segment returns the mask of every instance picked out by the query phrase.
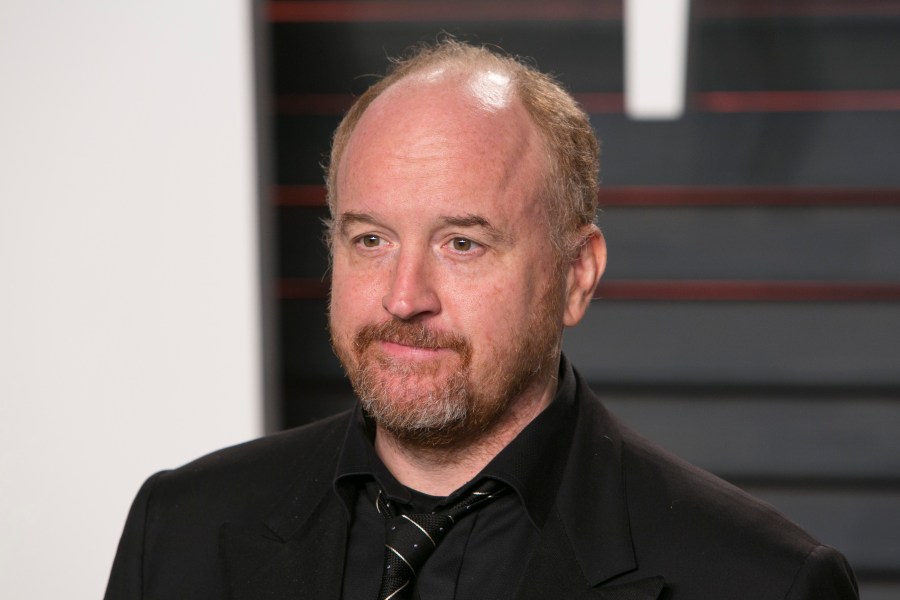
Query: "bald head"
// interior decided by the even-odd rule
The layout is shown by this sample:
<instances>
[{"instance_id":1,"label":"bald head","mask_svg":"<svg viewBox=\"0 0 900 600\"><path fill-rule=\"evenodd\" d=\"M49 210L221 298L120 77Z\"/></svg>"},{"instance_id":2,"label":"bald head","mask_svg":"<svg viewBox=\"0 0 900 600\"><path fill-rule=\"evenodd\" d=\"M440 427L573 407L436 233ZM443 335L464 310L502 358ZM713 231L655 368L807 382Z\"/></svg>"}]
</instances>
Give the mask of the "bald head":
<instances>
[{"instance_id":1,"label":"bald head","mask_svg":"<svg viewBox=\"0 0 900 600\"><path fill-rule=\"evenodd\" d=\"M341 172L345 167L342 159L364 116L372 109L382 111L381 117L388 116L387 103L400 103L408 95L418 95L421 102L423 95L433 94L432 105L453 108L445 94L458 95L456 109L464 107L480 112L483 119L473 119L495 138L513 133L500 121L487 119L491 115L515 115L526 118L529 125L513 135L519 141L529 128L529 149L535 142L544 158L540 170L540 199L549 218L551 240L561 255L570 255L580 242L578 232L594 221L596 211L598 144L585 114L562 88L549 77L514 59L451 40L419 50L411 56L396 63L387 76L369 88L350 109L335 133L327 176L329 207L334 217L341 192L339 184ZM433 132L420 131L425 138L453 133L448 131L437 132L444 119L436 112L432 122ZM403 111L395 110L392 115L399 117L398 126L402 121Z\"/></svg>"}]
</instances>

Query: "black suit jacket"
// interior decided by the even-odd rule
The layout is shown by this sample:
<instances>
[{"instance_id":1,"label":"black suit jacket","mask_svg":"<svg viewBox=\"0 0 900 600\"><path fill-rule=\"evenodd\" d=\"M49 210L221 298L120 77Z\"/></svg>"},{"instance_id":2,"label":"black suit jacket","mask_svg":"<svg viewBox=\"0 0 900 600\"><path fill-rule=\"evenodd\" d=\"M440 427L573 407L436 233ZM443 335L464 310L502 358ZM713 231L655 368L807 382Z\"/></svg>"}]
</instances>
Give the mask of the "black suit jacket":
<instances>
[{"instance_id":1,"label":"black suit jacket","mask_svg":"<svg viewBox=\"0 0 900 600\"><path fill-rule=\"evenodd\" d=\"M820 544L768 506L719 479L660 450L615 420L579 378L577 420L572 448L555 507L547 520L522 582L517 585L516 599L691 600L857 599L855 579L842 555ZM335 466L350 418L343 415L217 452L175 470L155 474L142 486L128 517L106 593L107 600L142 599L153 600L229 598L236 600L270 598L339 600L349 515L332 488Z\"/></svg>"}]
</instances>

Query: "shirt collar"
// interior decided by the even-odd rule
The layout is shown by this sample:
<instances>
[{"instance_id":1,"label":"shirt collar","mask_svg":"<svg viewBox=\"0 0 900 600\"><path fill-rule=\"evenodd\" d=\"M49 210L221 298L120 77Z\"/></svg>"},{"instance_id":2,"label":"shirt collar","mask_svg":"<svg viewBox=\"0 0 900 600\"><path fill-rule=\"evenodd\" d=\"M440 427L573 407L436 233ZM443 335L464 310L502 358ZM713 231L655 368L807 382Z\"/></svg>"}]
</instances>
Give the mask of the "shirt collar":
<instances>
[{"instance_id":1,"label":"shirt collar","mask_svg":"<svg viewBox=\"0 0 900 600\"><path fill-rule=\"evenodd\" d=\"M536 528L542 528L554 503L565 466L574 429L576 412L575 407L576 388L575 375L567 359L563 355L560 361L557 389L553 402L541 413L476 476L468 483L448 496L446 501L450 503L484 478L493 478L508 484L520 498L530 519ZM335 475L334 488L351 513L355 495L373 478L388 497L397 502L409 504L413 493L397 481L375 453L370 432L375 427L369 422L358 404L344 442Z\"/></svg>"}]
</instances>

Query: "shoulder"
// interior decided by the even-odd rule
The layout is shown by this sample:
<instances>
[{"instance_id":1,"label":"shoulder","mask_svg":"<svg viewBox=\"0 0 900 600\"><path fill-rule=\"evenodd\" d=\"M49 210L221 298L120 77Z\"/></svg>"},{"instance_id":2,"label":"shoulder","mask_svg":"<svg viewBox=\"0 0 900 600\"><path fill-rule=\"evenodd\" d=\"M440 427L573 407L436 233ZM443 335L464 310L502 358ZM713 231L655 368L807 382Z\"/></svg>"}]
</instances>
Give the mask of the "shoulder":
<instances>
[{"instance_id":1,"label":"shoulder","mask_svg":"<svg viewBox=\"0 0 900 600\"><path fill-rule=\"evenodd\" d=\"M670 454L623 427L623 466L635 549L647 564L662 565L678 564L680 569L666 578L671 586L686 590L704 587L734 594L733 590L753 591L752 598L857 598L855 581L848 564L839 552L822 544L772 506L719 478Z\"/></svg>"},{"instance_id":2,"label":"shoulder","mask_svg":"<svg viewBox=\"0 0 900 600\"><path fill-rule=\"evenodd\" d=\"M234 517L246 510L258 510L261 506L275 502L299 479L329 482L342 445L348 422L348 413L344 413L301 427L273 434L213 452L177 468L156 474L147 483L141 492L151 497L154 506L177 507L180 511L209 513L219 511L224 512L223 517Z\"/></svg>"},{"instance_id":3,"label":"shoulder","mask_svg":"<svg viewBox=\"0 0 900 600\"><path fill-rule=\"evenodd\" d=\"M219 597L222 578L219 542L223 526L228 523L255 526L262 523L284 499L304 498L312 502L326 495L349 420L345 413L307 426L279 433L214 452L178 468L155 474L146 481L132 505L120 542L107 589L107 598Z\"/></svg>"},{"instance_id":4,"label":"shoulder","mask_svg":"<svg viewBox=\"0 0 900 600\"><path fill-rule=\"evenodd\" d=\"M614 440L634 551L640 570L664 576L675 597L784 598L856 598L855 581L844 557L832 548L823 545L773 507L718 477L685 461L661 448L621 423L604 408L591 392L586 392L583 398L593 427Z\"/></svg>"},{"instance_id":5,"label":"shoulder","mask_svg":"<svg viewBox=\"0 0 900 600\"><path fill-rule=\"evenodd\" d=\"M642 516L641 522L652 521L654 529L673 532L680 530L689 531L692 542L710 548L718 544L729 544L740 539L742 546L762 545L770 555L775 548L803 558L817 543L813 538L770 505L757 499L735 486L665 451L624 426L618 425L622 442L622 466L630 511ZM683 543L675 539L672 544Z\"/></svg>"},{"instance_id":6,"label":"shoulder","mask_svg":"<svg viewBox=\"0 0 900 600\"><path fill-rule=\"evenodd\" d=\"M668 452L621 422L605 408L589 388L582 383L579 421L582 439L589 441L581 448L602 452L605 458L597 464L619 472L619 481L633 528L637 535L647 532L655 539L660 534L681 534L668 541L669 547L692 544L712 548L721 543L733 543L739 536L742 546L764 544L770 552L772 544L804 557L818 542L772 507L722 479Z\"/></svg>"}]
</instances>

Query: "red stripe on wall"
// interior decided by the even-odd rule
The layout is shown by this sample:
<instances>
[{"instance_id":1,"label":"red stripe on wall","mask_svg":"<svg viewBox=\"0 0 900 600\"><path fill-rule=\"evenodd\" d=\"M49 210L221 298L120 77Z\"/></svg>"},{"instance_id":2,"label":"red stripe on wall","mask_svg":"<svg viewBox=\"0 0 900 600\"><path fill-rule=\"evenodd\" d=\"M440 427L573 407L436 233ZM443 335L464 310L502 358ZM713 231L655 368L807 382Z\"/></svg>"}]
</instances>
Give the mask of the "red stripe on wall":
<instances>
[{"instance_id":1,"label":"red stripe on wall","mask_svg":"<svg viewBox=\"0 0 900 600\"><path fill-rule=\"evenodd\" d=\"M594 296L600 299L622 301L705 301L728 302L900 302L900 284L857 282L765 281L739 281L717 280L696 281L686 280L642 280L636 281L610 280L601 282ZM330 282L316 279L281 279L278 283L278 296L284 300L321 300L327 297Z\"/></svg>"},{"instance_id":2,"label":"red stripe on wall","mask_svg":"<svg viewBox=\"0 0 900 600\"><path fill-rule=\"evenodd\" d=\"M664 280L660 281L601 281L594 297L612 300L755 302L867 302L900 301L900 284L807 282L755 281L711 281Z\"/></svg>"},{"instance_id":3,"label":"red stripe on wall","mask_svg":"<svg viewBox=\"0 0 900 600\"><path fill-rule=\"evenodd\" d=\"M745 91L738 92L728 91L698 92L690 95L690 109L696 111L717 112L819 112L854 111L900 111L900 91L890 90L856 90L852 91Z\"/></svg>"},{"instance_id":4,"label":"red stripe on wall","mask_svg":"<svg viewBox=\"0 0 900 600\"><path fill-rule=\"evenodd\" d=\"M265 6L269 22L397 22L420 21L507 21L524 20L547 21L582 20L620 20L623 15L623 0L558 0L551 2L540 0L496 0L492 2L472 0L458 0L454 2L443 0L330 0L304 0L300 1L271 1ZM787 17L888 16L900 14L900 4L895 0L694 0L693 16L703 18Z\"/></svg>"},{"instance_id":5,"label":"red stripe on wall","mask_svg":"<svg viewBox=\"0 0 900 600\"><path fill-rule=\"evenodd\" d=\"M900 206L900 189L818 188L769 188L747 187L601 187L599 195L599 206L612 207L720 206L724 207L755 206Z\"/></svg>"},{"instance_id":6,"label":"red stripe on wall","mask_svg":"<svg viewBox=\"0 0 900 600\"><path fill-rule=\"evenodd\" d=\"M716 91L691 93L689 100L689 110L695 112L728 113L761 112L789 112L900 111L900 91L890 90L847 90L841 91ZM329 93L279 94L273 101L274 110L279 114L294 115L342 115L352 104L355 98L352 94ZM588 114L620 114L624 112L624 95L616 92L586 92L572 94Z\"/></svg>"},{"instance_id":7,"label":"red stripe on wall","mask_svg":"<svg viewBox=\"0 0 900 600\"><path fill-rule=\"evenodd\" d=\"M599 202L601 208L624 207L688 207L793 206L900 206L900 189L770 188L740 187L614 187L600 187ZM325 188L321 185L283 185L274 187L274 198L276 206L293 207L323 207L325 203Z\"/></svg>"},{"instance_id":8,"label":"red stripe on wall","mask_svg":"<svg viewBox=\"0 0 900 600\"><path fill-rule=\"evenodd\" d=\"M624 112L625 107L624 94L612 92L607 93L597 92L587 92L585 93L574 93L573 96L582 107L584 111L590 114L608 114L606 113L620 114Z\"/></svg>"},{"instance_id":9,"label":"red stripe on wall","mask_svg":"<svg viewBox=\"0 0 900 600\"><path fill-rule=\"evenodd\" d=\"M344 0L334 1L305 0L301 2L276 1L268 3L267 8L269 22L385 22L432 21L498 21L521 20L552 21L581 20L620 20L622 15L622 3L615 0L594 0L546 2L542 0L502 1L490 1L472 0L451 2L443 1L430 2L418 0L377 1L373 0L359 1Z\"/></svg>"},{"instance_id":10,"label":"red stripe on wall","mask_svg":"<svg viewBox=\"0 0 900 600\"><path fill-rule=\"evenodd\" d=\"M274 201L277 206L316 207L316 208L325 206L326 202L326 188L322 185L295 185L289 186L283 185L274 187Z\"/></svg>"},{"instance_id":11,"label":"red stripe on wall","mask_svg":"<svg viewBox=\"0 0 900 600\"><path fill-rule=\"evenodd\" d=\"M274 98L273 105L276 112L280 114L297 115L341 115L349 109L356 97L352 94L332 93L306 93L304 94L287 94L279 95ZM581 104L585 111L592 114L609 113L622 113L624 109L624 96L620 93L589 93L573 93L576 100Z\"/></svg>"},{"instance_id":12,"label":"red stripe on wall","mask_svg":"<svg viewBox=\"0 0 900 600\"><path fill-rule=\"evenodd\" d=\"M900 4L895 0L693 0L692 12L694 16L720 18L763 17L836 17L895 15L900 14Z\"/></svg>"},{"instance_id":13,"label":"red stripe on wall","mask_svg":"<svg viewBox=\"0 0 900 600\"><path fill-rule=\"evenodd\" d=\"M283 279L278 280L278 297L284 300L319 300L327 298L328 293L330 286L330 282L316 279Z\"/></svg>"}]
</instances>

